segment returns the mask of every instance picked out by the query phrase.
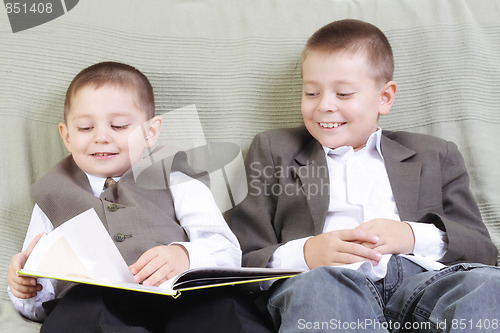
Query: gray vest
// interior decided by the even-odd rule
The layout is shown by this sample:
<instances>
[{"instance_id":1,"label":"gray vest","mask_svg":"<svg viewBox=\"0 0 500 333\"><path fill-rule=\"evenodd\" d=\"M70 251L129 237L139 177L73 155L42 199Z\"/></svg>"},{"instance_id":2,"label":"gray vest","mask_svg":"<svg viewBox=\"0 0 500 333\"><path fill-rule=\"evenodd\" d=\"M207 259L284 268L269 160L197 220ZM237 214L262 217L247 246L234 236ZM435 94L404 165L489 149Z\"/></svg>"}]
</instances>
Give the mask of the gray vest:
<instances>
[{"instance_id":1,"label":"gray vest","mask_svg":"<svg viewBox=\"0 0 500 333\"><path fill-rule=\"evenodd\" d=\"M116 184L106 189L99 198L94 196L86 174L78 168L71 155L64 159L33 185L32 192L35 201L50 220L55 228L75 216L93 207L128 265L132 264L147 250L159 245L167 245L174 241L188 241L188 237L176 218L174 208L172 196L168 186L168 176L171 171L178 170L202 180L206 179L207 173L196 173L189 168L185 153L180 152L175 155L174 164L171 158L163 159L142 170L138 178L131 170L127 171Z\"/></svg>"}]
</instances>

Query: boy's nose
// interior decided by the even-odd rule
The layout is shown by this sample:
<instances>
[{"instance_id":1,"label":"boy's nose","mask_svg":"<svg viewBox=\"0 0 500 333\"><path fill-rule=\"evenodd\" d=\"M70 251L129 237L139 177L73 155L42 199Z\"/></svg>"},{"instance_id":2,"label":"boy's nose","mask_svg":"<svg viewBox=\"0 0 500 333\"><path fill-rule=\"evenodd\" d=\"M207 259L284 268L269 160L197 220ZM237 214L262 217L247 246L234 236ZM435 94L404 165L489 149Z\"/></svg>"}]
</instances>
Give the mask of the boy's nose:
<instances>
[{"instance_id":1,"label":"boy's nose","mask_svg":"<svg viewBox=\"0 0 500 333\"><path fill-rule=\"evenodd\" d=\"M319 104L319 110L325 112L333 112L337 111L337 108L335 96L333 96L330 94L323 94L321 97Z\"/></svg>"},{"instance_id":2,"label":"boy's nose","mask_svg":"<svg viewBox=\"0 0 500 333\"><path fill-rule=\"evenodd\" d=\"M111 137L109 131L109 129L105 127L100 127L96 129L95 137L94 135L95 142L100 143L105 143L109 142Z\"/></svg>"}]
</instances>

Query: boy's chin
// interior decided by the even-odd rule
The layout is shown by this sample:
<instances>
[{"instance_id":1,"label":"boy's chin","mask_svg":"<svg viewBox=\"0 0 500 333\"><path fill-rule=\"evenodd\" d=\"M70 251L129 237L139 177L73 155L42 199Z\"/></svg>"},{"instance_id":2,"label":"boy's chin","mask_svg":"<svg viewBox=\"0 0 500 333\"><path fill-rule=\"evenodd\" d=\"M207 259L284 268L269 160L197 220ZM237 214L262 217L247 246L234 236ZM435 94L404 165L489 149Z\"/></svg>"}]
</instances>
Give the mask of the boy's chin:
<instances>
[{"instance_id":1,"label":"boy's chin","mask_svg":"<svg viewBox=\"0 0 500 333\"><path fill-rule=\"evenodd\" d=\"M316 138L317 141L323 146L328 148L333 149L344 146L348 146L349 145L341 141L335 140L330 140L323 138Z\"/></svg>"},{"instance_id":2,"label":"boy's chin","mask_svg":"<svg viewBox=\"0 0 500 333\"><path fill-rule=\"evenodd\" d=\"M339 136L335 138L316 135L315 138L320 144L327 148L334 149L341 147L352 147L356 151L362 148L366 145L366 139L364 142L362 138L354 138L350 137L346 138L342 138Z\"/></svg>"},{"instance_id":3,"label":"boy's chin","mask_svg":"<svg viewBox=\"0 0 500 333\"><path fill-rule=\"evenodd\" d=\"M83 171L89 174L94 176L103 178L112 177L121 177L126 171L127 170L119 169L110 169L106 170L101 169L97 170L87 170L89 171L83 170Z\"/></svg>"},{"instance_id":4,"label":"boy's chin","mask_svg":"<svg viewBox=\"0 0 500 333\"><path fill-rule=\"evenodd\" d=\"M335 149L341 147L351 147L356 151L365 146L363 145L360 146L354 143L350 142L340 142L324 141L322 142L318 140L323 146L331 149Z\"/></svg>"}]
</instances>

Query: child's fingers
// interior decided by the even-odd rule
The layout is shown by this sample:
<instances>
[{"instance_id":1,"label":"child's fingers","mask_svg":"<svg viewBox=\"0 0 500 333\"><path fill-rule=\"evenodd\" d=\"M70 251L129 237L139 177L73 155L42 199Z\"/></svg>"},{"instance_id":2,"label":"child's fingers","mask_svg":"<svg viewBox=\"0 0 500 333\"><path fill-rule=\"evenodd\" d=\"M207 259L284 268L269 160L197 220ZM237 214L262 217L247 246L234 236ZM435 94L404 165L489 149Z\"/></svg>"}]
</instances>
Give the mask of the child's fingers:
<instances>
[{"instance_id":1,"label":"child's fingers","mask_svg":"<svg viewBox=\"0 0 500 333\"><path fill-rule=\"evenodd\" d=\"M26 250L18 253L13 256L10 263L9 268L9 273L8 275L9 279L21 281L26 279L30 279L35 281L36 286L36 279L32 278L24 277L17 274L18 270L23 268L29 256L33 250L35 246L39 240L45 233L41 233L35 237L35 238L30 244Z\"/></svg>"},{"instance_id":2,"label":"child's fingers","mask_svg":"<svg viewBox=\"0 0 500 333\"><path fill-rule=\"evenodd\" d=\"M37 281L36 278L30 277L20 276L15 273L10 275L9 278L9 284L11 283L16 285L29 286L33 287L37 285Z\"/></svg>"},{"instance_id":3,"label":"child's fingers","mask_svg":"<svg viewBox=\"0 0 500 333\"><path fill-rule=\"evenodd\" d=\"M11 291L14 296L18 298L24 299L31 298L36 296L38 291L41 291L42 287L41 285L37 285L36 287L19 285L17 288L11 288Z\"/></svg>"},{"instance_id":4,"label":"child's fingers","mask_svg":"<svg viewBox=\"0 0 500 333\"><path fill-rule=\"evenodd\" d=\"M139 283L141 280L144 285L157 286L167 280L173 277L177 274L176 269L175 263L171 261L166 261L165 258L157 257L150 262L139 272L135 275L134 280Z\"/></svg>"},{"instance_id":5,"label":"child's fingers","mask_svg":"<svg viewBox=\"0 0 500 333\"><path fill-rule=\"evenodd\" d=\"M35 237L28 247L24 252L26 253L26 257L30 257L29 256L38 242L45 234L46 233L40 233Z\"/></svg>"},{"instance_id":6,"label":"child's fingers","mask_svg":"<svg viewBox=\"0 0 500 333\"><path fill-rule=\"evenodd\" d=\"M19 269L23 268L29 256L37 243L44 234L43 232L35 237L26 250L18 253L12 257L7 275L9 287L13 295L18 298L25 299L34 297L42 288L41 284L37 284L37 279L32 277L28 277L20 275L17 273Z\"/></svg>"},{"instance_id":7,"label":"child's fingers","mask_svg":"<svg viewBox=\"0 0 500 333\"><path fill-rule=\"evenodd\" d=\"M158 250L155 246L155 248L150 249L143 254L135 263L129 266L129 268L134 275L138 274L140 271L144 269L144 267L156 257L158 256Z\"/></svg>"},{"instance_id":8,"label":"child's fingers","mask_svg":"<svg viewBox=\"0 0 500 333\"><path fill-rule=\"evenodd\" d=\"M9 285L13 284L18 285L32 286L36 286L37 282L37 278L23 276L18 274L17 271L20 267L20 265L13 263L8 272L8 279ZM13 262L17 259L13 258Z\"/></svg>"},{"instance_id":9,"label":"child's fingers","mask_svg":"<svg viewBox=\"0 0 500 333\"><path fill-rule=\"evenodd\" d=\"M137 284L142 282L149 277L160 267L157 262L156 258L152 258L154 259L152 260L145 265L141 267L142 268L135 273L134 274L134 280Z\"/></svg>"},{"instance_id":10,"label":"child's fingers","mask_svg":"<svg viewBox=\"0 0 500 333\"><path fill-rule=\"evenodd\" d=\"M141 256L137 262L130 266L130 270L134 275L134 281L138 283L142 282L143 284L150 285L157 285L189 268L189 258L187 252L183 246L177 245L172 245L170 246L159 246L147 251Z\"/></svg>"},{"instance_id":11,"label":"child's fingers","mask_svg":"<svg viewBox=\"0 0 500 333\"><path fill-rule=\"evenodd\" d=\"M146 279L147 279L152 275L158 270L160 266L158 265L157 260L153 259L153 260L143 267L134 277L134 281L138 283L144 283Z\"/></svg>"},{"instance_id":12,"label":"child's fingers","mask_svg":"<svg viewBox=\"0 0 500 333\"><path fill-rule=\"evenodd\" d=\"M363 243L362 245L369 247L381 253L402 254L407 254L413 251L415 240L411 225L405 222L385 219L374 219L363 224L356 228L379 236L380 241L375 244Z\"/></svg>"},{"instance_id":13,"label":"child's fingers","mask_svg":"<svg viewBox=\"0 0 500 333\"><path fill-rule=\"evenodd\" d=\"M157 286L164 282L165 281L169 278L174 276L173 271L174 273L174 268L170 265L167 264L162 266L158 269L152 274L144 281L143 282L144 285Z\"/></svg>"},{"instance_id":14,"label":"child's fingers","mask_svg":"<svg viewBox=\"0 0 500 333\"><path fill-rule=\"evenodd\" d=\"M17 273L19 269L23 267L27 257L25 252L20 252L13 256L11 260L8 272L8 280L9 284L14 283L24 285L36 285L36 278L22 276Z\"/></svg>"},{"instance_id":15,"label":"child's fingers","mask_svg":"<svg viewBox=\"0 0 500 333\"><path fill-rule=\"evenodd\" d=\"M14 291L12 291L13 296L14 296L19 299L29 299L37 296L37 292L23 293L18 292Z\"/></svg>"},{"instance_id":16,"label":"child's fingers","mask_svg":"<svg viewBox=\"0 0 500 333\"><path fill-rule=\"evenodd\" d=\"M34 297L38 291L42 290L42 286L40 284L36 284L36 280L32 278L25 278L23 279L18 279L10 281L9 286L12 293L15 297L24 299Z\"/></svg>"},{"instance_id":17,"label":"child's fingers","mask_svg":"<svg viewBox=\"0 0 500 333\"><path fill-rule=\"evenodd\" d=\"M160 246L151 249L145 252L139 259L136 263L130 266L131 272L135 275L134 278L135 282L140 283L147 279L162 267L168 264L170 260L169 251L169 247L165 246ZM160 277L163 278L164 276Z\"/></svg>"},{"instance_id":18,"label":"child's fingers","mask_svg":"<svg viewBox=\"0 0 500 333\"><path fill-rule=\"evenodd\" d=\"M344 259L340 262L347 263L351 263L368 260L373 261L379 261L382 257L381 253L378 251L354 242L344 242L339 250L339 256Z\"/></svg>"},{"instance_id":19,"label":"child's fingers","mask_svg":"<svg viewBox=\"0 0 500 333\"><path fill-rule=\"evenodd\" d=\"M359 228L345 230L341 230L339 231L339 235L340 239L346 242L349 242L362 243L364 242L376 244L379 240L379 237L372 233L368 232L368 231L358 227Z\"/></svg>"},{"instance_id":20,"label":"child's fingers","mask_svg":"<svg viewBox=\"0 0 500 333\"><path fill-rule=\"evenodd\" d=\"M336 262L332 264L332 266L336 266L350 264L366 261L371 261L374 265L378 264L378 260L373 260L362 256L358 256L350 253L339 253L337 257L337 261Z\"/></svg>"},{"instance_id":21,"label":"child's fingers","mask_svg":"<svg viewBox=\"0 0 500 333\"><path fill-rule=\"evenodd\" d=\"M326 266L348 264L363 261L379 262L381 258L381 254L377 251L364 246L359 243L365 241L374 242L378 241L378 237L371 235L367 235L363 230L339 230L318 235L307 240L304 246L304 257L308 266L312 269L321 266Z\"/></svg>"}]
</instances>

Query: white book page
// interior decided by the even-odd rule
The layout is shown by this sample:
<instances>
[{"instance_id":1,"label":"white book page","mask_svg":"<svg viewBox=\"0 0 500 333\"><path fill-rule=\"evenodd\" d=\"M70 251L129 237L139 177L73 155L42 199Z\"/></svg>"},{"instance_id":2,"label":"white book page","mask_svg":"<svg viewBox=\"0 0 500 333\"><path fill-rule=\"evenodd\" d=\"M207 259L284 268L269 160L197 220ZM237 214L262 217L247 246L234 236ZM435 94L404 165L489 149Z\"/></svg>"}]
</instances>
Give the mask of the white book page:
<instances>
[{"instance_id":1,"label":"white book page","mask_svg":"<svg viewBox=\"0 0 500 333\"><path fill-rule=\"evenodd\" d=\"M34 271L79 277L114 283L134 283L133 276L123 258L94 210L90 209L69 220L40 239L24 266L24 270Z\"/></svg>"}]
</instances>

